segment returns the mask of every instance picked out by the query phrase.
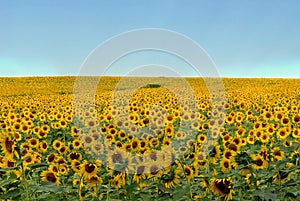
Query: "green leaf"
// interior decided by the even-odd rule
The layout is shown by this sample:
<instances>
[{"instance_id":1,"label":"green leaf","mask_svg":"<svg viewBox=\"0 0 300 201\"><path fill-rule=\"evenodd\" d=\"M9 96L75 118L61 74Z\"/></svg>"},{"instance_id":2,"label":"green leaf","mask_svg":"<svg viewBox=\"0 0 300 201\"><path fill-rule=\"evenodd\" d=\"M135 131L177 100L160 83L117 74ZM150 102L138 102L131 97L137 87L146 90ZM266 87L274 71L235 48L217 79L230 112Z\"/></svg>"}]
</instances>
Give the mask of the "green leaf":
<instances>
[{"instance_id":1,"label":"green leaf","mask_svg":"<svg viewBox=\"0 0 300 201\"><path fill-rule=\"evenodd\" d=\"M63 192L64 189L62 187L58 186L55 184L51 182L44 182L42 183L40 184L42 185L30 185L30 187L39 191L45 191L49 192L58 193Z\"/></svg>"},{"instance_id":2,"label":"green leaf","mask_svg":"<svg viewBox=\"0 0 300 201\"><path fill-rule=\"evenodd\" d=\"M265 200L276 200L277 197L279 197L275 194L270 192L266 192L256 191L255 190L254 195L259 197Z\"/></svg>"},{"instance_id":3,"label":"green leaf","mask_svg":"<svg viewBox=\"0 0 300 201\"><path fill-rule=\"evenodd\" d=\"M15 188L17 189L14 189L5 193L6 194L0 195L1 200L2 199L13 199L21 195L21 189L19 188Z\"/></svg>"},{"instance_id":4,"label":"green leaf","mask_svg":"<svg viewBox=\"0 0 300 201\"><path fill-rule=\"evenodd\" d=\"M0 187L3 187L11 183L17 179L17 176L13 174L6 180L4 180L0 181Z\"/></svg>"},{"instance_id":5,"label":"green leaf","mask_svg":"<svg viewBox=\"0 0 300 201\"><path fill-rule=\"evenodd\" d=\"M34 169L41 167L47 167L50 165L46 163L36 163L28 165L29 168Z\"/></svg>"},{"instance_id":6,"label":"green leaf","mask_svg":"<svg viewBox=\"0 0 300 201\"><path fill-rule=\"evenodd\" d=\"M188 193L190 189L190 187L185 185L183 186L177 186L179 187L175 188L174 192L173 197L174 200L178 200L182 199L182 197Z\"/></svg>"}]
</instances>

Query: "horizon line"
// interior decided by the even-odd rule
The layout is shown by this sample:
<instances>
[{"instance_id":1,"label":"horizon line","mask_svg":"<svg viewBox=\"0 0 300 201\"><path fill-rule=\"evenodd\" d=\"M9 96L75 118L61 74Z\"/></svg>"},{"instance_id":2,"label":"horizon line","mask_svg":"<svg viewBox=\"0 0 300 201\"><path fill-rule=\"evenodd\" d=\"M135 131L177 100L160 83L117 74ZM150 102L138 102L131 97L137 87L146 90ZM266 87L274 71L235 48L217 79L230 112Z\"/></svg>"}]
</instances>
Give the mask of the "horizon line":
<instances>
[{"instance_id":1,"label":"horizon line","mask_svg":"<svg viewBox=\"0 0 300 201\"><path fill-rule=\"evenodd\" d=\"M42 78L49 77L53 78L66 77L70 77L74 78L79 77L112 77L116 78L119 77L138 78L211 78L232 79L300 79L300 77L248 77L222 76L217 77L197 76L153 76L133 75L128 76L120 75L103 75L105 76L99 75L36 75L16 76L1 76L0 74L0 79L7 78L7 79L12 78Z\"/></svg>"}]
</instances>

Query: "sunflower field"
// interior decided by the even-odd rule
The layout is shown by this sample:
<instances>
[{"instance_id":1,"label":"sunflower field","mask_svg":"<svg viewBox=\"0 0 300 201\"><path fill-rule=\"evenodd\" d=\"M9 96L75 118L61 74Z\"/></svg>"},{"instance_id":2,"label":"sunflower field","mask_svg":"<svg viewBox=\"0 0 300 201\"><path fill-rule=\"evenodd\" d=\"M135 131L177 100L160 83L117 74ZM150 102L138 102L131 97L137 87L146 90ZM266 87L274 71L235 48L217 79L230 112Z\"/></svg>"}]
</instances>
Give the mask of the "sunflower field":
<instances>
[{"instance_id":1,"label":"sunflower field","mask_svg":"<svg viewBox=\"0 0 300 201\"><path fill-rule=\"evenodd\" d=\"M96 77L85 77L76 85L86 93L78 93L75 88L77 77L32 77L28 78L0 78L0 200L54 200L221 200L242 200L246 201L273 200L297 200L300 196L300 87L298 79L221 79L224 86L224 98L210 94L205 81L200 78L185 78L192 95L186 95L187 87L177 87L179 81L174 78L128 78L125 84L118 84L122 77L102 77L100 83Z\"/></svg>"}]
</instances>

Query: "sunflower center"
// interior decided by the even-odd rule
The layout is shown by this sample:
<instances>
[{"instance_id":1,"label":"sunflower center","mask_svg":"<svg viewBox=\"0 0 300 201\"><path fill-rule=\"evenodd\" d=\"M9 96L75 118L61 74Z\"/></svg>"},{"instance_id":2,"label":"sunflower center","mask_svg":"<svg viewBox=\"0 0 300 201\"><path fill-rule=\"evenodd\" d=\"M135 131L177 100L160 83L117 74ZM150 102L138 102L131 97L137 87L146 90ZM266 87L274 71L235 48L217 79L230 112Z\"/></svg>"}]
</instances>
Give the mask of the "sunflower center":
<instances>
[{"instance_id":1,"label":"sunflower center","mask_svg":"<svg viewBox=\"0 0 300 201\"><path fill-rule=\"evenodd\" d=\"M133 142L132 143L132 148L134 149L138 147L138 143L135 141Z\"/></svg>"},{"instance_id":2,"label":"sunflower center","mask_svg":"<svg viewBox=\"0 0 300 201\"><path fill-rule=\"evenodd\" d=\"M157 159L157 154L156 153L152 153L151 152L150 157L153 161L156 161Z\"/></svg>"},{"instance_id":3,"label":"sunflower center","mask_svg":"<svg viewBox=\"0 0 300 201\"><path fill-rule=\"evenodd\" d=\"M257 167L258 166L262 166L263 164L263 163L262 159L258 159L256 162Z\"/></svg>"},{"instance_id":4,"label":"sunflower center","mask_svg":"<svg viewBox=\"0 0 300 201\"><path fill-rule=\"evenodd\" d=\"M93 164L89 164L85 165L85 168L86 172L91 173L95 170L95 165Z\"/></svg>"},{"instance_id":5,"label":"sunflower center","mask_svg":"<svg viewBox=\"0 0 300 201\"><path fill-rule=\"evenodd\" d=\"M13 141L8 138L6 138L5 145L6 148L9 153L12 153L13 151L13 147L14 141Z\"/></svg>"},{"instance_id":6,"label":"sunflower center","mask_svg":"<svg viewBox=\"0 0 300 201\"><path fill-rule=\"evenodd\" d=\"M56 155L52 154L48 157L48 161L51 162L55 159L55 156Z\"/></svg>"},{"instance_id":7,"label":"sunflower center","mask_svg":"<svg viewBox=\"0 0 300 201\"><path fill-rule=\"evenodd\" d=\"M46 177L47 181L50 181L55 183L57 179L55 175L53 174L55 173L47 173Z\"/></svg>"},{"instance_id":8,"label":"sunflower center","mask_svg":"<svg viewBox=\"0 0 300 201\"><path fill-rule=\"evenodd\" d=\"M8 167L14 167L15 163L14 162L10 162L10 160L7 164Z\"/></svg>"},{"instance_id":9,"label":"sunflower center","mask_svg":"<svg viewBox=\"0 0 300 201\"><path fill-rule=\"evenodd\" d=\"M77 153L71 153L70 156L71 159L74 160L75 160L79 159L80 155Z\"/></svg>"},{"instance_id":10,"label":"sunflower center","mask_svg":"<svg viewBox=\"0 0 300 201\"><path fill-rule=\"evenodd\" d=\"M284 179L288 177L288 173L284 171L281 171L280 169L279 173L280 179Z\"/></svg>"},{"instance_id":11,"label":"sunflower center","mask_svg":"<svg viewBox=\"0 0 300 201\"><path fill-rule=\"evenodd\" d=\"M144 173L145 167L146 166L139 166L137 169L137 174L136 172L137 176L143 175L142 174Z\"/></svg>"},{"instance_id":12,"label":"sunflower center","mask_svg":"<svg viewBox=\"0 0 300 201\"><path fill-rule=\"evenodd\" d=\"M122 161L122 155L119 153L114 154L112 155L112 159L113 163L121 163Z\"/></svg>"},{"instance_id":13,"label":"sunflower center","mask_svg":"<svg viewBox=\"0 0 300 201\"><path fill-rule=\"evenodd\" d=\"M237 150L237 146L234 144L230 144L228 148L231 150L236 152Z\"/></svg>"},{"instance_id":14,"label":"sunflower center","mask_svg":"<svg viewBox=\"0 0 300 201\"><path fill-rule=\"evenodd\" d=\"M226 181L217 181L215 182L215 186L224 194L229 194L230 192L230 181L224 180Z\"/></svg>"},{"instance_id":15,"label":"sunflower center","mask_svg":"<svg viewBox=\"0 0 300 201\"><path fill-rule=\"evenodd\" d=\"M150 171L150 173L154 175L157 174L158 170L158 168L155 164L154 166L151 166Z\"/></svg>"}]
</instances>

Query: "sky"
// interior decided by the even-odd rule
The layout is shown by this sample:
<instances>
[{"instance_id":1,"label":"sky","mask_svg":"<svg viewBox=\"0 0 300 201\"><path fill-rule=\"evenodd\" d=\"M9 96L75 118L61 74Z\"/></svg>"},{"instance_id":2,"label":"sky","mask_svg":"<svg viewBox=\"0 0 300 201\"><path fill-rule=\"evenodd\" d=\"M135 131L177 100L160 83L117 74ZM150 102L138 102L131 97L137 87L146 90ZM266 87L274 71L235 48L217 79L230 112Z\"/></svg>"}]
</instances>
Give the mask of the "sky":
<instances>
[{"instance_id":1,"label":"sky","mask_svg":"<svg viewBox=\"0 0 300 201\"><path fill-rule=\"evenodd\" d=\"M143 0L114 0L110 1L102 0L46 0L40 1L36 0L18 1L0 0L0 77L7 76L37 76L78 75L84 63L92 52L101 44L115 36L135 29L154 28L170 30L186 36L198 44L209 56L214 63L218 74L222 77L287 77L300 78L300 0L213 0L189 0L185 1L175 0L155 0L151 1ZM125 55L110 66L107 75L119 75L134 74L133 71L141 66L164 66L175 71L182 76L199 76L193 70L188 63L174 55L157 51L142 51ZM156 72L159 71L157 67L152 69Z\"/></svg>"}]
</instances>

